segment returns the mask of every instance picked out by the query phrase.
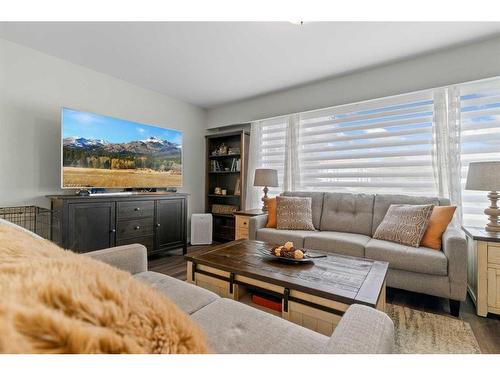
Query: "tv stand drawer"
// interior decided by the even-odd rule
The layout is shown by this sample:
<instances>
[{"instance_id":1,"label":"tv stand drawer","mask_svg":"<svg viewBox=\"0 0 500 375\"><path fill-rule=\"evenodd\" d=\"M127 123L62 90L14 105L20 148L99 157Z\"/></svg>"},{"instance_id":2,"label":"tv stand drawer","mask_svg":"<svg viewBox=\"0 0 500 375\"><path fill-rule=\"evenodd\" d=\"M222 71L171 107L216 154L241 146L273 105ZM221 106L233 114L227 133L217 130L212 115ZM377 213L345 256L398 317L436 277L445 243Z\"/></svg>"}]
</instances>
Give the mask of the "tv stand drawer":
<instances>
[{"instance_id":1,"label":"tv stand drawer","mask_svg":"<svg viewBox=\"0 0 500 375\"><path fill-rule=\"evenodd\" d=\"M153 216L148 218L140 219L118 222L117 223L117 241L120 241L121 239L137 237L149 235L153 235Z\"/></svg>"},{"instance_id":2,"label":"tv stand drawer","mask_svg":"<svg viewBox=\"0 0 500 375\"><path fill-rule=\"evenodd\" d=\"M154 213L154 200L144 201L120 202L117 203L117 220L124 220L140 218L149 217L153 217Z\"/></svg>"}]
</instances>

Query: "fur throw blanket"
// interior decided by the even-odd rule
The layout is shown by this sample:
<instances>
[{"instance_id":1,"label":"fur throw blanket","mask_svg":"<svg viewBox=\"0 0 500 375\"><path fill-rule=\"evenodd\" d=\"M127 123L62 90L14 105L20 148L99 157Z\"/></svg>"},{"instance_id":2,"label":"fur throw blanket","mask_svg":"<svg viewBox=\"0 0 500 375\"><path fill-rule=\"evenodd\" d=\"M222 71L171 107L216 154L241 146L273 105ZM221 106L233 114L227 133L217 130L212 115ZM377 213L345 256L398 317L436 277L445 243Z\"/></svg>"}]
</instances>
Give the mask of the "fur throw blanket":
<instances>
[{"instance_id":1,"label":"fur throw blanket","mask_svg":"<svg viewBox=\"0 0 500 375\"><path fill-rule=\"evenodd\" d=\"M37 238L16 227L0 224L0 353L206 353L207 348L202 331L175 304L149 286L135 279L128 273L87 257L64 250L48 241Z\"/></svg>"}]
</instances>

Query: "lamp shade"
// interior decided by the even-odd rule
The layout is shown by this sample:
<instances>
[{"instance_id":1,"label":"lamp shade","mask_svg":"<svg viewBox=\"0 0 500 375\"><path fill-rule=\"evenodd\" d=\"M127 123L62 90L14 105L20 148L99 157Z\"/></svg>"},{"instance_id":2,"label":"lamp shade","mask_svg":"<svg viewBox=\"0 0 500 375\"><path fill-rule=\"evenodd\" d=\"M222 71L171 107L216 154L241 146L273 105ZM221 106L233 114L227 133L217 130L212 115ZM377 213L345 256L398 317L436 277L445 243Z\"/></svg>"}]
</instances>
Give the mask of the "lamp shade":
<instances>
[{"instance_id":1,"label":"lamp shade","mask_svg":"<svg viewBox=\"0 0 500 375\"><path fill-rule=\"evenodd\" d=\"M254 182L254 186L278 187L278 177L277 170L271 169L267 169L261 168L263 169L256 169L255 171Z\"/></svg>"},{"instance_id":2,"label":"lamp shade","mask_svg":"<svg viewBox=\"0 0 500 375\"><path fill-rule=\"evenodd\" d=\"M490 162L471 162L469 166L466 184L465 189L468 190L493 191L500 191L500 161L492 161Z\"/></svg>"}]
</instances>

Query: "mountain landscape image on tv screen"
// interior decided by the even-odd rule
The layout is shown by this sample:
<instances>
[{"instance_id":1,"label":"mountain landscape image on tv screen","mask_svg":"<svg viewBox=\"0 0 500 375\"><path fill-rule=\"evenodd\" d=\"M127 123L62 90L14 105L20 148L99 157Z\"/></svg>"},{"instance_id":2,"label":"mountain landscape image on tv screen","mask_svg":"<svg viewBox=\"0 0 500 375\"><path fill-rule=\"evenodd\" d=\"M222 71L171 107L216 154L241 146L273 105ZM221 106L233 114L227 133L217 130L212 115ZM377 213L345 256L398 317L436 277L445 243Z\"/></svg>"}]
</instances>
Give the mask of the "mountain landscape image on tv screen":
<instances>
[{"instance_id":1,"label":"mountain landscape image on tv screen","mask_svg":"<svg viewBox=\"0 0 500 375\"><path fill-rule=\"evenodd\" d=\"M62 112L62 177L63 187L70 188L92 187L101 188L134 188L177 187L182 186L182 132L91 113L64 108Z\"/></svg>"}]
</instances>

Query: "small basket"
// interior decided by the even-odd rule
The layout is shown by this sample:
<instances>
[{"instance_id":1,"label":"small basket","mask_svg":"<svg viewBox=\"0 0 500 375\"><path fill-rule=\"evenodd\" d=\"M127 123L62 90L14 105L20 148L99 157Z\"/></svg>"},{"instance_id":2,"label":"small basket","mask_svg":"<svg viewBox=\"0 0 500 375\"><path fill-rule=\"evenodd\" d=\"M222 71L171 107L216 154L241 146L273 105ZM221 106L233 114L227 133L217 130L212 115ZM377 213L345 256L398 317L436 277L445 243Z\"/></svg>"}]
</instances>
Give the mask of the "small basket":
<instances>
[{"instance_id":1,"label":"small basket","mask_svg":"<svg viewBox=\"0 0 500 375\"><path fill-rule=\"evenodd\" d=\"M238 211L239 207L240 206L235 205L215 204L213 204L212 207L212 213L217 214L225 214L229 215L236 211Z\"/></svg>"}]
</instances>

